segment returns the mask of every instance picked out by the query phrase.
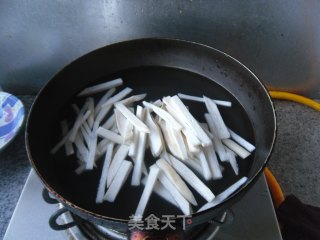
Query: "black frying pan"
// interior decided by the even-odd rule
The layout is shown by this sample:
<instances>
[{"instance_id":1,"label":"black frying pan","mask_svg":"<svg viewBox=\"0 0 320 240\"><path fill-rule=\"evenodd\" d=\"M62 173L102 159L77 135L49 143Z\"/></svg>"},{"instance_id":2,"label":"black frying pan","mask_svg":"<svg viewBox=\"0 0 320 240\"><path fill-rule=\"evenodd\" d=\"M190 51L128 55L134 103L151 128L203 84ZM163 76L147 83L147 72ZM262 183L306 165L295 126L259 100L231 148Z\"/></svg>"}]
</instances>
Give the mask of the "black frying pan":
<instances>
[{"instance_id":1,"label":"black frying pan","mask_svg":"<svg viewBox=\"0 0 320 240\"><path fill-rule=\"evenodd\" d=\"M66 157L62 151L55 155L50 155L49 150L59 140L60 134L59 121L72 115L69 104L75 101L76 94L85 87L104 81L120 77L124 79L124 85L132 87L135 93L148 93L148 100L152 100L180 92L199 96L204 95L218 99L229 100L233 102L232 109L220 108L227 125L256 145L256 150L252 156L244 160L239 159L240 171L239 177L234 175L229 165L225 164L224 179L208 183L210 187L216 195L244 175L250 180L224 202L213 208L193 215L193 224L202 223L221 213L241 198L257 179L265 166L272 149L275 140L276 122L274 110L271 100L265 88L254 74L237 60L218 50L199 44L179 40L159 39L140 39L115 44L93 51L71 63L55 76L41 91L32 107L28 120L26 131L26 138L28 153L32 166L49 191L72 212L82 217L103 225L115 228L125 228L130 214L134 213L142 191L140 187L125 186L121 191L115 203L94 204L101 170L101 161L98 162L98 168L93 171L87 172L80 176L73 173L77 165L75 157ZM164 214L181 214L178 209L171 206L157 196L153 196L146 210L146 216L151 213L160 216ZM198 120L203 120L204 106L198 103L188 102L190 109ZM145 160L148 164L155 160L147 153ZM205 202L198 197L199 205Z\"/></svg>"}]
</instances>

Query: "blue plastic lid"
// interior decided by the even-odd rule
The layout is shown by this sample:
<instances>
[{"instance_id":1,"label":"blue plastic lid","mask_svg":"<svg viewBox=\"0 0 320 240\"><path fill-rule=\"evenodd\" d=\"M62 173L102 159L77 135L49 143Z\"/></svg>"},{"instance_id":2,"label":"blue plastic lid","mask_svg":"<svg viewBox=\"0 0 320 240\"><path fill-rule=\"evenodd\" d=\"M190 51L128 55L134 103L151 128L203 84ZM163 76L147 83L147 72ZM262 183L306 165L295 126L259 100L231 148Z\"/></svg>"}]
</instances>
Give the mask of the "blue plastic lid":
<instances>
[{"instance_id":1,"label":"blue plastic lid","mask_svg":"<svg viewBox=\"0 0 320 240\"><path fill-rule=\"evenodd\" d=\"M17 134L23 123L25 115L25 111L24 107L22 103L19 99L12 95L8 93L4 92L0 92L0 150L1 150L10 143Z\"/></svg>"}]
</instances>

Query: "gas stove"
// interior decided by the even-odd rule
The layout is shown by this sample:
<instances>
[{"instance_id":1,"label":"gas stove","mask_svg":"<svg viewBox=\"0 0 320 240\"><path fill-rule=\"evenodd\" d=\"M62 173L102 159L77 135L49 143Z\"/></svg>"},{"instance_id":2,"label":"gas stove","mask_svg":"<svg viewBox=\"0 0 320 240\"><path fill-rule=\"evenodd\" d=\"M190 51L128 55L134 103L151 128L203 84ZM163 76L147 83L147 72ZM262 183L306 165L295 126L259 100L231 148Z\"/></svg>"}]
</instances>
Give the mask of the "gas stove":
<instances>
[{"instance_id":1,"label":"gas stove","mask_svg":"<svg viewBox=\"0 0 320 240\"><path fill-rule=\"evenodd\" d=\"M14 240L18 239L31 240L41 240L45 239L56 240L70 239L75 240L98 239L126 239L125 235L82 220L67 212L58 219L60 224L76 221L77 225L62 231L58 231L51 229L48 222L50 217L62 206L58 204L48 204L43 200L42 195L43 186L33 170L31 170L4 237L5 240ZM253 239L267 240L271 239L275 240L282 239L279 229L272 202L263 174L257 182L239 202L234 205L231 209L234 215L234 219L232 223L220 227L214 224L209 224L196 228L193 232L185 233L190 239L220 239L229 240L244 239L248 240ZM227 217L227 212L220 217L221 222Z\"/></svg>"}]
</instances>

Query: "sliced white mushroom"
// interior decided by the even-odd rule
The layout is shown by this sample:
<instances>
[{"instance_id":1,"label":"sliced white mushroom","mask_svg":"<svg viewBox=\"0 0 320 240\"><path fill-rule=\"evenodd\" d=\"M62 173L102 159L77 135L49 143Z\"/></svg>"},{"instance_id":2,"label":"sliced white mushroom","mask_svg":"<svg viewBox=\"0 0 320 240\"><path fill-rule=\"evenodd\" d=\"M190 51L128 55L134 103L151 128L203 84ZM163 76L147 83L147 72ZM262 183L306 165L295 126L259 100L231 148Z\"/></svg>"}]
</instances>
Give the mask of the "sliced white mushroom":
<instances>
[{"instance_id":1,"label":"sliced white mushroom","mask_svg":"<svg viewBox=\"0 0 320 240\"><path fill-rule=\"evenodd\" d=\"M76 152L76 156L80 163L81 161L82 165L85 165L85 161L86 161L82 155L81 155L80 151L77 150Z\"/></svg>"},{"instance_id":2,"label":"sliced white mushroom","mask_svg":"<svg viewBox=\"0 0 320 240\"><path fill-rule=\"evenodd\" d=\"M185 142L187 146L189 152L192 153L198 153L200 151L200 147L201 143L197 137L191 131L187 129L183 129L182 132L185 138Z\"/></svg>"},{"instance_id":3,"label":"sliced white mushroom","mask_svg":"<svg viewBox=\"0 0 320 240\"><path fill-rule=\"evenodd\" d=\"M137 149L139 138L139 131L134 126L133 131L132 142L130 143L130 147L128 155L131 157L135 157L136 155Z\"/></svg>"},{"instance_id":4,"label":"sliced white mushroom","mask_svg":"<svg viewBox=\"0 0 320 240\"><path fill-rule=\"evenodd\" d=\"M163 104L161 100L159 99L151 103L154 105L161 108Z\"/></svg>"},{"instance_id":5,"label":"sliced white mushroom","mask_svg":"<svg viewBox=\"0 0 320 240\"><path fill-rule=\"evenodd\" d=\"M131 162L129 161L123 160L119 169L119 170L114 178L103 199L110 202L114 202L114 201L116 198L122 187L126 181L133 167Z\"/></svg>"},{"instance_id":6,"label":"sliced white mushroom","mask_svg":"<svg viewBox=\"0 0 320 240\"><path fill-rule=\"evenodd\" d=\"M183 160L185 160L188 158L187 147L186 147L184 139L181 133L181 131L177 131L177 130L167 126L169 135L173 142L176 149L176 151L171 153L175 155L179 158Z\"/></svg>"},{"instance_id":7,"label":"sliced white mushroom","mask_svg":"<svg viewBox=\"0 0 320 240\"><path fill-rule=\"evenodd\" d=\"M93 126L92 131L96 131L101 124L101 123L103 120L107 115L111 109L111 106L107 106L107 107L101 109L97 115L94 122Z\"/></svg>"},{"instance_id":8,"label":"sliced white mushroom","mask_svg":"<svg viewBox=\"0 0 320 240\"><path fill-rule=\"evenodd\" d=\"M160 126L167 144L167 146L172 154L183 160L187 159L188 155L187 154L187 150L182 134L181 136L181 132L174 129L168 123L163 120L160 120L159 123Z\"/></svg>"},{"instance_id":9,"label":"sliced white mushroom","mask_svg":"<svg viewBox=\"0 0 320 240\"><path fill-rule=\"evenodd\" d=\"M170 165L167 161L163 159L159 159L156 163L157 165L163 172L166 176L172 183L177 189L189 202L195 206L197 206L197 202L194 196L188 187L185 183L177 173Z\"/></svg>"},{"instance_id":10,"label":"sliced white mushroom","mask_svg":"<svg viewBox=\"0 0 320 240\"><path fill-rule=\"evenodd\" d=\"M143 105L148 108L149 108L154 112L161 118L169 124L170 124L171 127L177 130L181 130L182 128L181 124L180 124L166 111L152 104L145 101L144 100Z\"/></svg>"},{"instance_id":11,"label":"sliced white mushroom","mask_svg":"<svg viewBox=\"0 0 320 240\"><path fill-rule=\"evenodd\" d=\"M74 171L77 175L79 175L83 173L86 169L86 165L83 163L79 165Z\"/></svg>"},{"instance_id":12,"label":"sliced white mushroom","mask_svg":"<svg viewBox=\"0 0 320 240\"><path fill-rule=\"evenodd\" d=\"M171 105L175 110L176 115L176 117L181 119L181 122L185 122L190 129L198 138L201 142L202 146L208 146L212 145L212 141L211 140L204 131L201 127L199 123L192 115L184 104L178 96L174 96L169 100Z\"/></svg>"},{"instance_id":13,"label":"sliced white mushroom","mask_svg":"<svg viewBox=\"0 0 320 240\"><path fill-rule=\"evenodd\" d=\"M66 135L57 143L56 144L50 151L51 154L55 154L69 139L71 131L69 131L67 135Z\"/></svg>"},{"instance_id":14,"label":"sliced white mushroom","mask_svg":"<svg viewBox=\"0 0 320 240\"><path fill-rule=\"evenodd\" d=\"M238 164L236 160L236 156L234 152L229 149L226 149L228 157L227 161L229 162L232 168L236 175L240 174L239 173L239 168Z\"/></svg>"},{"instance_id":15,"label":"sliced white mushroom","mask_svg":"<svg viewBox=\"0 0 320 240\"><path fill-rule=\"evenodd\" d=\"M115 115L114 113L105 121L106 122L102 124L102 128L103 127L107 129L110 129L115 125L116 121Z\"/></svg>"},{"instance_id":16,"label":"sliced white mushroom","mask_svg":"<svg viewBox=\"0 0 320 240\"><path fill-rule=\"evenodd\" d=\"M96 203L102 203L103 201L104 193L105 195L106 184L108 172L112 157L114 145L113 143L109 143L107 147L107 149L105 157L101 175L98 188L96 199Z\"/></svg>"},{"instance_id":17,"label":"sliced white mushroom","mask_svg":"<svg viewBox=\"0 0 320 240\"><path fill-rule=\"evenodd\" d=\"M134 95L120 101L122 104L126 106L131 104L135 102L138 102L144 99L147 95L148 94L140 94L138 95Z\"/></svg>"},{"instance_id":18,"label":"sliced white mushroom","mask_svg":"<svg viewBox=\"0 0 320 240\"><path fill-rule=\"evenodd\" d=\"M185 94L179 93L178 92L178 97L181 99L193 101L200 102L204 103L204 101L203 97L199 97Z\"/></svg>"},{"instance_id":19,"label":"sliced white mushroom","mask_svg":"<svg viewBox=\"0 0 320 240\"><path fill-rule=\"evenodd\" d=\"M211 170L209 166L208 161L203 151L201 150L198 154L198 158L200 161L203 173L203 175L205 179L205 180L210 181L208 180L212 179L212 175Z\"/></svg>"},{"instance_id":20,"label":"sliced white mushroom","mask_svg":"<svg viewBox=\"0 0 320 240\"><path fill-rule=\"evenodd\" d=\"M229 128L228 129L230 133L231 137L231 138L243 147L250 152L254 151L255 150L255 146L253 145L249 142L233 131Z\"/></svg>"},{"instance_id":21,"label":"sliced white mushroom","mask_svg":"<svg viewBox=\"0 0 320 240\"><path fill-rule=\"evenodd\" d=\"M186 161L185 162L185 163L200 175L203 177L204 177L202 167L200 161L197 160L192 158L190 158Z\"/></svg>"},{"instance_id":22,"label":"sliced white mushroom","mask_svg":"<svg viewBox=\"0 0 320 240\"><path fill-rule=\"evenodd\" d=\"M135 213L135 216L143 216L144 212L156 182L159 174L160 170L157 166L154 165L150 167L150 171L147 177L147 180L142 194Z\"/></svg>"},{"instance_id":23,"label":"sliced white mushroom","mask_svg":"<svg viewBox=\"0 0 320 240\"><path fill-rule=\"evenodd\" d=\"M213 139L214 135L209 131L208 124L206 123L199 123L202 128L210 139Z\"/></svg>"},{"instance_id":24,"label":"sliced white mushroom","mask_svg":"<svg viewBox=\"0 0 320 240\"><path fill-rule=\"evenodd\" d=\"M87 121L84 121L81 126L81 128L82 128L86 131L87 135L90 135L91 131L91 129L88 124Z\"/></svg>"},{"instance_id":25,"label":"sliced white mushroom","mask_svg":"<svg viewBox=\"0 0 320 240\"><path fill-rule=\"evenodd\" d=\"M93 169L96 154L97 144L97 135L95 131L92 131L90 135L88 150L88 156L86 162L86 169L88 170Z\"/></svg>"},{"instance_id":26,"label":"sliced white mushroom","mask_svg":"<svg viewBox=\"0 0 320 240\"><path fill-rule=\"evenodd\" d=\"M124 141L126 144L130 144L132 142L134 134L134 126L127 120L124 127L124 131L123 135Z\"/></svg>"},{"instance_id":27,"label":"sliced white mushroom","mask_svg":"<svg viewBox=\"0 0 320 240\"><path fill-rule=\"evenodd\" d=\"M218 136L215 124L214 124L213 120L209 114L206 114L204 115L207 122L210 130L213 135L213 143L215 150L217 153L221 161L223 161L227 160L228 157L224 146L221 141L219 137Z\"/></svg>"},{"instance_id":28,"label":"sliced white mushroom","mask_svg":"<svg viewBox=\"0 0 320 240\"><path fill-rule=\"evenodd\" d=\"M166 125L168 124L164 121L165 120L160 119L158 124L159 124L160 127L165 141L163 141L167 144L166 145L171 152L176 152L175 143L173 142L171 136L170 138L170 134ZM165 145L164 148L165 150Z\"/></svg>"},{"instance_id":29,"label":"sliced white mushroom","mask_svg":"<svg viewBox=\"0 0 320 240\"><path fill-rule=\"evenodd\" d=\"M124 135L124 131L127 119L116 107L114 110L115 119L117 127L117 128L122 136Z\"/></svg>"},{"instance_id":30,"label":"sliced white mushroom","mask_svg":"<svg viewBox=\"0 0 320 240\"><path fill-rule=\"evenodd\" d=\"M117 88L112 88L110 89L102 96L98 102L95 107L95 117L101 109L102 105L115 93L116 89Z\"/></svg>"},{"instance_id":31,"label":"sliced white mushroom","mask_svg":"<svg viewBox=\"0 0 320 240\"><path fill-rule=\"evenodd\" d=\"M201 102L205 103L204 102L204 101L203 97L199 97L185 94L179 93L178 94L179 98L186 100ZM212 99L216 104L221 106L230 107L232 106L232 103L229 101L218 100Z\"/></svg>"},{"instance_id":32,"label":"sliced white mushroom","mask_svg":"<svg viewBox=\"0 0 320 240\"><path fill-rule=\"evenodd\" d=\"M225 200L231 195L245 183L248 179L247 177L242 177L242 178L233 184L225 190L218 195L216 197L213 201L205 204L196 212L201 212L213 207L219 204Z\"/></svg>"},{"instance_id":33,"label":"sliced white mushroom","mask_svg":"<svg viewBox=\"0 0 320 240\"><path fill-rule=\"evenodd\" d=\"M213 146L209 146L209 147L204 148L204 152L211 170L213 180L220 179L223 177L222 174L218 160L215 152Z\"/></svg>"},{"instance_id":34,"label":"sliced white mushroom","mask_svg":"<svg viewBox=\"0 0 320 240\"><path fill-rule=\"evenodd\" d=\"M108 81L104 83L99 84L86 88L77 95L79 96L86 96L98 93L109 89L112 88L122 85L123 83L122 79L119 78L111 81Z\"/></svg>"},{"instance_id":35,"label":"sliced white mushroom","mask_svg":"<svg viewBox=\"0 0 320 240\"><path fill-rule=\"evenodd\" d=\"M115 176L119 170L122 163L128 154L129 148L127 145L121 145L117 151L115 153L110 165L107 178L107 186L108 188L111 184Z\"/></svg>"},{"instance_id":36,"label":"sliced white mushroom","mask_svg":"<svg viewBox=\"0 0 320 240\"><path fill-rule=\"evenodd\" d=\"M142 172L142 167L144 163L144 159L146 144L147 135L146 132L139 132L138 135L138 142L136 156L136 160L133 171L131 184L132 186L136 186L140 185L141 178ZM139 119L139 121L144 121L145 113L144 109L140 106L137 106L137 119Z\"/></svg>"},{"instance_id":37,"label":"sliced white mushroom","mask_svg":"<svg viewBox=\"0 0 320 240\"><path fill-rule=\"evenodd\" d=\"M230 138L230 134L218 109L214 101L204 96L204 99L206 107L213 121L216 126L218 135L220 139L223 139Z\"/></svg>"},{"instance_id":38,"label":"sliced white mushroom","mask_svg":"<svg viewBox=\"0 0 320 240\"><path fill-rule=\"evenodd\" d=\"M89 132L86 131L84 126L83 124L80 128L80 131L82 135L87 146L89 145L89 142L91 131Z\"/></svg>"},{"instance_id":39,"label":"sliced white mushroom","mask_svg":"<svg viewBox=\"0 0 320 240\"><path fill-rule=\"evenodd\" d=\"M118 102L124 98L125 97L132 92L132 89L127 87L126 88L122 90L115 95L111 97L104 103L103 103L101 107L102 109L108 106L113 105L113 104Z\"/></svg>"},{"instance_id":40,"label":"sliced white mushroom","mask_svg":"<svg viewBox=\"0 0 320 240\"><path fill-rule=\"evenodd\" d=\"M114 133L120 134L119 131L119 130L115 124L111 129L111 131L116 132Z\"/></svg>"},{"instance_id":41,"label":"sliced white mushroom","mask_svg":"<svg viewBox=\"0 0 320 240\"><path fill-rule=\"evenodd\" d=\"M163 120L159 120L159 125L161 128L166 144L171 153L181 159L185 160L189 157L188 156L187 148L185 144L184 137L181 133L181 132L174 129L166 122Z\"/></svg>"},{"instance_id":42,"label":"sliced white mushroom","mask_svg":"<svg viewBox=\"0 0 320 240\"><path fill-rule=\"evenodd\" d=\"M61 140L52 148L50 152L51 154L55 154L67 141L70 141L71 134L74 134L73 131L74 131L73 129L75 128L73 128L61 139L63 140ZM81 125L86 119L87 118L90 113L91 112L87 112L83 118L81 116L80 120L81 119L79 123L76 124L78 125L82 126ZM75 133L76 134L77 134L78 128L76 125ZM75 139L76 135L74 137ZM85 116L86 118L84 118Z\"/></svg>"},{"instance_id":43,"label":"sliced white mushroom","mask_svg":"<svg viewBox=\"0 0 320 240\"><path fill-rule=\"evenodd\" d=\"M97 150L100 154L104 154L107 149L108 144L111 143L112 143L109 139L105 139L106 138L102 139L102 140L98 142L97 146Z\"/></svg>"},{"instance_id":44,"label":"sliced white mushroom","mask_svg":"<svg viewBox=\"0 0 320 240\"><path fill-rule=\"evenodd\" d=\"M112 131L109 130L102 127L99 127L97 130L97 135L104 138L108 139L113 142L115 143L122 144L124 143L124 141L123 137L117 134Z\"/></svg>"},{"instance_id":45,"label":"sliced white mushroom","mask_svg":"<svg viewBox=\"0 0 320 240\"><path fill-rule=\"evenodd\" d=\"M149 133L150 131L146 125L145 125L143 121L142 121L138 118L125 106L121 103L116 103L115 105L116 109L118 109L127 119L129 121L140 131L145 133Z\"/></svg>"},{"instance_id":46,"label":"sliced white mushroom","mask_svg":"<svg viewBox=\"0 0 320 240\"><path fill-rule=\"evenodd\" d=\"M250 152L249 152L241 146L234 141L230 139L224 139L222 140L223 144L224 144L230 149L234 152L240 157L243 159L247 158L250 154Z\"/></svg>"},{"instance_id":47,"label":"sliced white mushroom","mask_svg":"<svg viewBox=\"0 0 320 240\"><path fill-rule=\"evenodd\" d=\"M65 147L65 152L67 156L69 156L73 154L74 154L74 149L72 144L73 143L67 140L64 145ZM68 125L66 120L62 120L64 121L61 121L60 126L61 124L62 135L65 136L68 132Z\"/></svg>"},{"instance_id":48,"label":"sliced white mushroom","mask_svg":"<svg viewBox=\"0 0 320 240\"><path fill-rule=\"evenodd\" d=\"M87 159L88 154L88 150L84 143L82 134L78 133L76 137L75 142L74 142L77 149L80 154L82 159Z\"/></svg>"},{"instance_id":49,"label":"sliced white mushroom","mask_svg":"<svg viewBox=\"0 0 320 240\"><path fill-rule=\"evenodd\" d=\"M184 197L177 189L173 183L169 180L163 171L160 171L159 175L158 177L163 186L168 190L179 206L181 211L186 215L188 215L192 214L192 209L189 203Z\"/></svg>"},{"instance_id":50,"label":"sliced white mushroom","mask_svg":"<svg viewBox=\"0 0 320 240\"><path fill-rule=\"evenodd\" d=\"M158 157L162 151L164 147L164 142L161 131L159 127L155 122L149 111L146 111L145 122L150 131L149 135L148 133L148 138L151 152L154 157Z\"/></svg>"},{"instance_id":51,"label":"sliced white mushroom","mask_svg":"<svg viewBox=\"0 0 320 240\"><path fill-rule=\"evenodd\" d=\"M178 114L181 114L179 109L175 109L175 106L173 106L172 101L172 97L170 96L165 96L167 97L163 97L163 103L161 107L161 108L165 110L171 114L171 116L173 116L175 120L177 120L179 124L181 124L185 129L187 126L187 121Z\"/></svg>"},{"instance_id":52,"label":"sliced white mushroom","mask_svg":"<svg viewBox=\"0 0 320 240\"><path fill-rule=\"evenodd\" d=\"M148 171L146 166L144 162L143 161L142 168L142 173L143 175L148 176ZM136 157L131 157L131 158L133 162L134 165L136 161ZM129 150L130 152L130 149Z\"/></svg>"},{"instance_id":53,"label":"sliced white mushroom","mask_svg":"<svg viewBox=\"0 0 320 240\"><path fill-rule=\"evenodd\" d=\"M160 154L160 158L164 159L165 160L171 165L172 165L171 160L171 156L174 157L165 150Z\"/></svg>"},{"instance_id":54,"label":"sliced white mushroom","mask_svg":"<svg viewBox=\"0 0 320 240\"><path fill-rule=\"evenodd\" d=\"M90 128L94 127L93 126L95 114L94 99L91 97L89 97L88 100L89 104L88 105L88 109L90 112L90 114L87 120L88 123Z\"/></svg>"},{"instance_id":55,"label":"sliced white mushroom","mask_svg":"<svg viewBox=\"0 0 320 240\"><path fill-rule=\"evenodd\" d=\"M205 199L209 202L211 202L215 197L211 190L189 169L186 165L177 159L173 157L171 159L173 168L177 171L182 178L191 186Z\"/></svg>"},{"instance_id":56,"label":"sliced white mushroom","mask_svg":"<svg viewBox=\"0 0 320 240\"><path fill-rule=\"evenodd\" d=\"M172 131L170 125L166 128L168 128L168 133L170 137L175 144L179 146L178 142L177 144L178 139L173 139L176 138L174 132L179 132L182 138L181 140L180 138L180 142L184 144L187 151L190 150L190 152L194 152L199 151L199 146L201 146L201 142L198 138L196 134L192 131L184 119L180 118L181 116L182 114L171 106L168 103L171 98L172 97L165 97L164 100L165 104L166 103L165 107L170 114L184 127L181 131ZM175 155L180 158L182 157L178 154L181 154L181 152L177 152Z\"/></svg>"},{"instance_id":57,"label":"sliced white mushroom","mask_svg":"<svg viewBox=\"0 0 320 240\"><path fill-rule=\"evenodd\" d=\"M116 120L117 128L119 132L123 138L124 142L127 143L131 142L131 141L133 137L133 126L130 122L118 109L114 109L115 118Z\"/></svg>"},{"instance_id":58,"label":"sliced white mushroom","mask_svg":"<svg viewBox=\"0 0 320 240\"><path fill-rule=\"evenodd\" d=\"M70 142L74 142L75 140L75 138L83 122L85 122L87 120L91 113L88 109L83 115L79 115L79 116L76 120L71 130L70 137L69 135L69 140Z\"/></svg>"},{"instance_id":59,"label":"sliced white mushroom","mask_svg":"<svg viewBox=\"0 0 320 240\"><path fill-rule=\"evenodd\" d=\"M156 194L171 204L177 207L179 207L179 206L168 190L163 186L159 180L158 179L155 183L153 190ZM143 185L145 185L147 180L147 177L146 177L141 180L141 181Z\"/></svg>"}]
</instances>

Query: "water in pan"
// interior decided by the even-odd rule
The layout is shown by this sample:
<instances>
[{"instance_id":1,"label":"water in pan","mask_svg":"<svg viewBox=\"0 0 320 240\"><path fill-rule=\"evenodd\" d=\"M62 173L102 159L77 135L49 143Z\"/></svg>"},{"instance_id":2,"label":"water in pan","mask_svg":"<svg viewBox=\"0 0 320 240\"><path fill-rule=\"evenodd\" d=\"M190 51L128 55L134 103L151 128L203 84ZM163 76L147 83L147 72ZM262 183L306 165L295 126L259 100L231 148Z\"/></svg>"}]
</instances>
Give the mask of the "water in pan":
<instances>
[{"instance_id":1,"label":"water in pan","mask_svg":"<svg viewBox=\"0 0 320 240\"><path fill-rule=\"evenodd\" d=\"M125 87L131 87L133 90L132 94L147 93L147 100L152 101L170 95L174 95L180 92L197 96L205 95L212 98L231 101L233 105L232 108L220 107L219 108L226 123L229 127L254 144L254 136L251 123L246 113L240 103L225 89L211 80L197 74L181 69L161 67L141 67L120 72L97 80L97 83L101 82L119 77L123 78ZM134 213L144 187L131 187L129 179L122 189L114 203L94 204L102 166L102 160L97 161L97 168L92 171L88 171L79 176L74 173L74 169L78 166L75 156L66 157L62 149L50 159L57 177L57 185L53 187L63 196L68 200L82 208L114 218L128 219L129 216ZM224 168L223 179L208 182L207 184L216 195L237 180L248 173L253 160L254 154L246 159L238 159L239 169L240 167L239 176L236 176L228 163L221 163ZM179 210L161 199L155 194L153 194L145 212L146 216L153 213L159 216L167 214L176 215L182 214ZM84 98L74 98L72 102L68 103L59 116L55 130L57 133L52 143L57 142L61 137L59 123L62 119L74 119L75 115L69 105L75 102L81 104ZM201 122L205 121L203 115L206 111L204 104L189 101L185 104L189 107L191 113ZM151 165L155 160L148 150L144 159L147 165ZM194 191L193 191L200 207L206 201Z\"/></svg>"}]
</instances>

